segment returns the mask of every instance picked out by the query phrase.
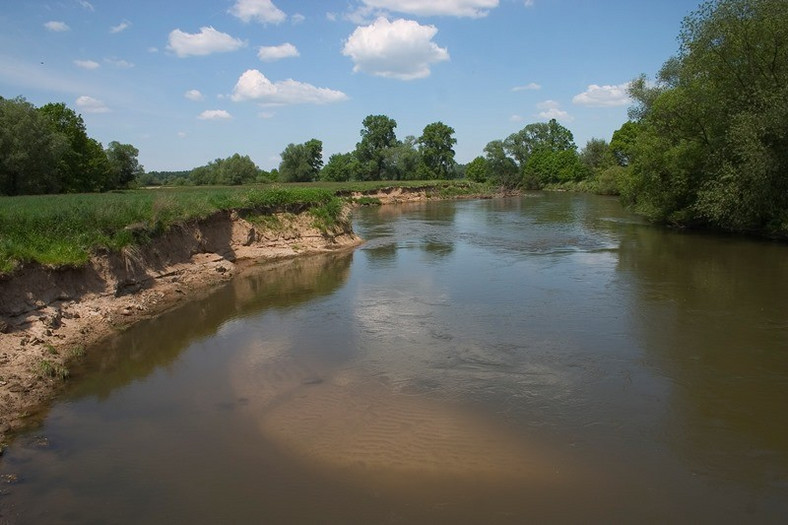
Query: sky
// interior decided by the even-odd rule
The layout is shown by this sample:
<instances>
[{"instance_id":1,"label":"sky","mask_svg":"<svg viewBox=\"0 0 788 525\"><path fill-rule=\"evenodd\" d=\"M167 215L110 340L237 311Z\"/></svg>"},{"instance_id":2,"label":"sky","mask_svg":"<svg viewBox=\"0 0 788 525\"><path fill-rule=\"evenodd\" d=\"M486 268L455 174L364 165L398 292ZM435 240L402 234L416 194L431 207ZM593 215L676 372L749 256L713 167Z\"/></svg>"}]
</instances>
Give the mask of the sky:
<instances>
[{"instance_id":1,"label":"sky","mask_svg":"<svg viewBox=\"0 0 788 525\"><path fill-rule=\"evenodd\" d=\"M468 163L492 140L502 139L531 123L554 119L572 131L579 149L591 138L608 139L627 119L627 83L643 73L653 78L663 63L677 52L681 20L697 8L697 0L133 0L0 0L0 97L21 96L37 106L61 101L83 116L89 135L106 145L112 140L136 146L146 171L187 170L236 153L247 155L264 170L275 168L286 145L316 139L323 141L324 158L355 149L365 116L383 114L397 121L396 137L419 136L427 124L440 121L455 129L457 162Z\"/></svg>"}]
</instances>

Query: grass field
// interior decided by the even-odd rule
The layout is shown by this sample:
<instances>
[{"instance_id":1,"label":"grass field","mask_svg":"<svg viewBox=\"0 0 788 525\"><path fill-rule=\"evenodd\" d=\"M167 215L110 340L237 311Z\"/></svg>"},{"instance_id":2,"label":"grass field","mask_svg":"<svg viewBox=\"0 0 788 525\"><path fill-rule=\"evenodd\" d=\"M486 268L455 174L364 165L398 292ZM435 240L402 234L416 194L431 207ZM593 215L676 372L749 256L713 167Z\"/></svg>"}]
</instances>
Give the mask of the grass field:
<instances>
[{"instance_id":1,"label":"grass field","mask_svg":"<svg viewBox=\"0 0 788 525\"><path fill-rule=\"evenodd\" d=\"M0 274L11 274L21 263L35 262L51 266L79 266L87 263L93 250L101 248L116 250L165 231L174 224L206 217L220 210L248 208L264 213L309 211L314 215L317 227L326 228L339 217L342 202L336 195L356 191L373 191L385 187L429 187L447 197L465 193L483 192L483 186L460 181L377 181L371 182L290 184L222 187L168 187L97 194L70 194L15 197L0 197Z\"/></svg>"}]
</instances>

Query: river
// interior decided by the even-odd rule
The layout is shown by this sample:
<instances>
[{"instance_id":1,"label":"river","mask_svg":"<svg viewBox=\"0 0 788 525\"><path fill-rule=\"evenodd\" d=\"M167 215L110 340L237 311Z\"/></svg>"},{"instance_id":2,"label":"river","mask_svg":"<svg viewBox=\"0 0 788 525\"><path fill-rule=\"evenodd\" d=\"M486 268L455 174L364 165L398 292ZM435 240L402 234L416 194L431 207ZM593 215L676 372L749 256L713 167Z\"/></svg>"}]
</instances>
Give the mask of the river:
<instances>
[{"instance_id":1,"label":"river","mask_svg":"<svg viewBox=\"0 0 788 525\"><path fill-rule=\"evenodd\" d=\"M669 231L646 224L610 198L562 193L536 193L508 199L433 202L360 209L355 214L354 229L368 241L356 251L260 265L203 299L128 329L88 358L39 426L16 438L0 462L0 523L519 523L528 522L779 523L788 515L788 245L732 237Z\"/></svg>"}]
</instances>

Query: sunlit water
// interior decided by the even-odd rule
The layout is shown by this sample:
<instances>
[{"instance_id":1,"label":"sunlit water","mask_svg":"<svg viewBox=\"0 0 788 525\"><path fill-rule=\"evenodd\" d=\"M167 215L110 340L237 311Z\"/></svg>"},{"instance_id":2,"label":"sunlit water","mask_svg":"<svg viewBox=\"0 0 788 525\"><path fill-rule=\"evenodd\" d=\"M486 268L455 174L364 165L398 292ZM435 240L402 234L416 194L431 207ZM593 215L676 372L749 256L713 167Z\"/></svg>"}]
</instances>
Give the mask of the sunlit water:
<instances>
[{"instance_id":1,"label":"sunlit water","mask_svg":"<svg viewBox=\"0 0 788 525\"><path fill-rule=\"evenodd\" d=\"M785 522L788 509L788 246L719 236L677 233L648 226L622 210L616 200L582 195L536 194L516 199L415 204L358 210L354 227L369 242L354 252L263 265L208 297L129 330L92 356L39 428L17 438L0 462L0 523L321 523L652 522Z\"/></svg>"}]
</instances>

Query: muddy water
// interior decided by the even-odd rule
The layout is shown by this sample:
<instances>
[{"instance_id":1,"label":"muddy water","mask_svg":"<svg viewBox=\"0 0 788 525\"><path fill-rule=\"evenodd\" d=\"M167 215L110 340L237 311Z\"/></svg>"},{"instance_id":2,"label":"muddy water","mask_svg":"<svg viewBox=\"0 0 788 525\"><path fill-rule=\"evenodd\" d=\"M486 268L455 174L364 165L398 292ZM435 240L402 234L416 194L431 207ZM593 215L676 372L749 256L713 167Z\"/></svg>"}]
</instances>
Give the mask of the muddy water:
<instances>
[{"instance_id":1,"label":"muddy water","mask_svg":"<svg viewBox=\"0 0 788 525\"><path fill-rule=\"evenodd\" d=\"M622 211L615 200L578 195L536 194L517 199L415 204L357 211L356 230L369 241L353 253L264 265L206 298L127 331L78 370L67 397L53 407L41 426L16 439L0 463L0 523L268 522L356 523L678 522L783 522L788 510L788 246L718 236L685 234L654 229Z\"/></svg>"}]
</instances>

